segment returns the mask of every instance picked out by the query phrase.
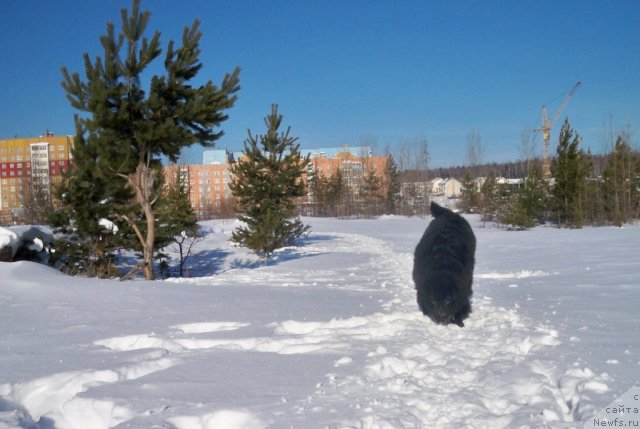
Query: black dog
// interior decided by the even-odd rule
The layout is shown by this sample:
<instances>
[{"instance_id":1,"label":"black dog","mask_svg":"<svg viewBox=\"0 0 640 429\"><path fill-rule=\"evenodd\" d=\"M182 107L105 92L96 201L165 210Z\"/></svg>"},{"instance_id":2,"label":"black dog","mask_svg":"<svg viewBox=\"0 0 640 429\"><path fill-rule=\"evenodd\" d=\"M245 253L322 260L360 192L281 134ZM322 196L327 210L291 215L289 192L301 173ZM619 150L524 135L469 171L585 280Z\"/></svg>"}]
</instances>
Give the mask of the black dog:
<instances>
[{"instance_id":1,"label":"black dog","mask_svg":"<svg viewBox=\"0 0 640 429\"><path fill-rule=\"evenodd\" d=\"M476 239L468 222L461 216L432 202L429 209L434 218L429 225L415 250L414 259L413 277L417 293L417 300L420 310L437 324L445 324L454 323L463 328L463 320L467 318L471 311L470 298L472 294L472 285L475 257Z\"/></svg>"}]
</instances>

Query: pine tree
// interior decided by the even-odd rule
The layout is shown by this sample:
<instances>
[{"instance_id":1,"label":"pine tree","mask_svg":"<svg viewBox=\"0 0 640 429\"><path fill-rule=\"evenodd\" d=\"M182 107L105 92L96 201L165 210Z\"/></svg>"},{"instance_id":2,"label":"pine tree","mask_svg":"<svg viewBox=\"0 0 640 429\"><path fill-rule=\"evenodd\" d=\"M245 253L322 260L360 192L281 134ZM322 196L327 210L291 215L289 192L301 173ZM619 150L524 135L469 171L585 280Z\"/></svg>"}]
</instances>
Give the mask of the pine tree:
<instances>
[{"instance_id":1,"label":"pine tree","mask_svg":"<svg viewBox=\"0 0 640 429\"><path fill-rule=\"evenodd\" d=\"M463 212L468 213L476 213L479 211L481 203L480 202L480 193L478 190L474 179L467 170L463 179L462 184L462 192L461 203L460 205Z\"/></svg>"},{"instance_id":2,"label":"pine tree","mask_svg":"<svg viewBox=\"0 0 640 429\"><path fill-rule=\"evenodd\" d=\"M367 217L375 216L379 214L380 192L381 185L380 180L373 169L368 169L362 179L361 188L362 210L362 214Z\"/></svg>"},{"instance_id":3,"label":"pine tree","mask_svg":"<svg viewBox=\"0 0 640 429\"><path fill-rule=\"evenodd\" d=\"M328 180L318 168L314 164L313 172L308 177L307 182L308 194L312 201L312 208L313 216L327 216L328 206Z\"/></svg>"},{"instance_id":4,"label":"pine tree","mask_svg":"<svg viewBox=\"0 0 640 429\"><path fill-rule=\"evenodd\" d=\"M308 181L308 190L313 199L313 210L314 216L339 216L342 211L344 188L342 170L338 168L329 178L321 173L317 168Z\"/></svg>"},{"instance_id":5,"label":"pine tree","mask_svg":"<svg viewBox=\"0 0 640 429\"><path fill-rule=\"evenodd\" d=\"M343 169L339 168L326 180L326 191L327 215L330 216L340 217L345 215L346 207L345 200L348 189L344 181Z\"/></svg>"},{"instance_id":6,"label":"pine tree","mask_svg":"<svg viewBox=\"0 0 640 429\"><path fill-rule=\"evenodd\" d=\"M396 214L401 192L401 187L399 179L399 174L397 170L397 165L393 157L389 155L386 162L384 171L385 187L384 206L385 204L385 214L391 215Z\"/></svg>"},{"instance_id":7,"label":"pine tree","mask_svg":"<svg viewBox=\"0 0 640 429\"><path fill-rule=\"evenodd\" d=\"M552 164L552 172L555 182L552 191L556 220L558 224L574 228L580 228L583 224L582 196L584 195L586 186L586 179L589 167L583 152L579 149L580 137L571 127L567 118L560 131L557 155Z\"/></svg>"},{"instance_id":8,"label":"pine tree","mask_svg":"<svg viewBox=\"0 0 640 429\"><path fill-rule=\"evenodd\" d=\"M498 192L495 175L491 172L485 179L481 187L479 197L479 209L483 222L492 221L496 213L498 204Z\"/></svg>"},{"instance_id":9,"label":"pine tree","mask_svg":"<svg viewBox=\"0 0 640 429\"><path fill-rule=\"evenodd\" d=\"M546 183L543 178L541 164L535 161L530 165L528 174L521 186L514 191L501 205L498 210L498 219L500 223L508 225L518 229L527 229L535 226L537 222L541 222L546 216L545 212L548 198L548 192Z\"/></svg>"},{"instance_id":10,"label":"pine tree","mask_svg":"<svg viewBox=\"0 0 640 429\"><path fill-rule=\"evenodd\" d=\"M112 202L118 200L131 200L132 193L117 180L109 180L98 167L98 146L89 142L82 133L75 138L73 166L64 173L61 183L55 188L56 198L59 202L58 207L49 214L49 222L61 236L56 242L56 258L65 258L57 262L66 273L102 277L109 277L116 274L113 265L116 252L121 245L118 232L113 229L109 230L102 225L102 220L116 219ZM76 123L79 128L83 125Z\"/></svg>"},{"instance_id":11,"label":"pine tree","mask_svg":"<svg viewBox=\"0 0 640 429\"><path fill-rule=\"evenodd\" d=\"M310 157L302 158L296 138L290 136L290 127L284 132L278 132L282 121L282 115L278 114L278 105L272 105L272 112L265 119L267 134L254 136L249 130L244 146L243 156L230 168L235 180L230 185L233 194L237 199L239 218L244 224L233 232L232 241L249 248L267 258L278 248L293 244L295 240L307 232L309 227L304 225L299 218L295 217L295 198L304 196L305 186L302 178Z\"/></svg>"},{"instance_id":12,"label":"pine tree","mask_svg":"<svg viewBox=\"0 0 640 429\"><path fill-rule=\"evenodd\" d=\"M153 260L156 243L156 227L155 223L158 195L154 193L159 178L157 166L162 155L175 162L183 148L199 143L210 147L223 133L214 129L228 118L223 112L234 105L239 87L239 68L224 76L220 89L210 81L197 87L191 83L202 67L199 59L201 34L197 20L183 31L181 46L176 47L173 41L168 42L164 63L164 75L153 75L148 82L148 89L144 89L148 67L161 56L160 35L157 31L149 38L144 35L151 15L148 11L140 12L140 0L134 0L130 16L126 8L121 11L122 28L116 36L114 23L107 23L107 32L100 40L105 54L92 61L88 53L84 55L86 81L81 80L79 73L69 73L66 68L62 69L64 79L62 85L72 106L87 116L76 115L77 140L86 138L86 145L74 149L75 162L70 170L72 177L81 168L78 160L87 158L79 153L86 148L97 155L95 169L113 186L129 189L129 199L114 199L109 203L117 209L113 214L118 221L126 222L139 242L143 252L142 268L146 279L153 279Z\"/></svg>"},{"instance_id":13,"label":"pine tree","mask_svg":"<svg viewBox=\"0 0 640 429\"><path fill-rule=\"evenodd\" d=\"M497 218L501 224L508 225L512 228L517 229L527 229L533 227L535 224L534 220L529 215L526 210L526 207L523 201L523 195L519 193L513 193L507 200L502 202L498 209Z\"/></svg>"},{"instance_id":14,"label":"pine tree","mask_svg":"<svg viewBox=\"0 0 640 429\"><path fill-rule=\"evenodd\" d=\"M589 149L584 155L585 180L583 184L580 197L581 199L581 211L583 220L583 224L602 225L605 223L604 195L603 194L602 177L597 175L594 170L594 157Z\"/></svg>"},{"instance_id":15,"label":"pine tree","mask_svg":"<svg viewBox=\"0 0 640 429\"><path fill-rule=\"evenodd\" d=\"M605 183L605 208L610 220L617 226L621 226L624 222L632 220L637 215L638 199L639 194L638 189L640 169L640 158L633 152L626 136L620 134L617 138L603 175Z\"/></svg>"},{"instance_id":16,"label":"pine tree","mask_svg":"<svg viewBox=\"0 0 640 429\"><path fill-rule=\"evenodd\" d=\"M157 237L158 249L168 246L178 254L179 258L178 273L179 277L183 277L185 263L191 252L193 245L202 239L197 221L197 217L190 202L189 195L189 188L185 178L178 169L175 176L168 184L162 196L157 212L158 232Z\"/></svg>"},{"instance_id":17,"label":"pine tree","mask_svg":"<svg viewBox=\"0 0 640 429\"><path fill-rule=\"evenodd\" d=\"M543 170L541 162L536 160L531 163L528 170L528 174L523 184L522 193L522 202L527 218L533 223L539 223L543 221L548 217L547 208L549 204L549 187L543 176Z\"/></svg>"}]
</instances>

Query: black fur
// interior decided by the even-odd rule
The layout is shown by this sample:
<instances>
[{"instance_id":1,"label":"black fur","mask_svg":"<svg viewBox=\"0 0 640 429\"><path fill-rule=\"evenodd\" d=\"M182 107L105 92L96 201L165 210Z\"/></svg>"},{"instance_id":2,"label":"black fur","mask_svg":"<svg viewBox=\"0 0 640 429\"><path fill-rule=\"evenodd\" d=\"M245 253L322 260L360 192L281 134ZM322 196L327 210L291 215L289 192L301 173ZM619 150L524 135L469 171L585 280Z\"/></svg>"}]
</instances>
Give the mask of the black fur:
<instances>
[{"instance_id":1,"label":"black fur","mask_svg":"<svg viewBox=\"0 0 640 429\"><path fill-rule=\"evenodd\" d=\"M427 228L415 250L414 258L413 277L417 293L417 300L420 310L437 324L445 324L454 323L460 326L464 326L463 320L471 313L471 307L470 300L472 293L473 272L475 260L476 239L468 222L461 216L432 202L430 206L431 213L434 217Z\"/></svg>"}]
</instances>

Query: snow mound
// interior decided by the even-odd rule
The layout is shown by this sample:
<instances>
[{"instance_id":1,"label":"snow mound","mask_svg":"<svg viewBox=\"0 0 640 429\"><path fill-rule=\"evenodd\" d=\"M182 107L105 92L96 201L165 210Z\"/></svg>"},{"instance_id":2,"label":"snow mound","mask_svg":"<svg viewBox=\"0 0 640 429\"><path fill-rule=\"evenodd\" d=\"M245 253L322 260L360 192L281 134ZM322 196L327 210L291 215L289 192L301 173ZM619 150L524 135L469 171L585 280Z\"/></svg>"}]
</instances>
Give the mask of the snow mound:
<instances>
[{"instance_id":1,"label":"snow mound","mask_svg":"<svg viewBox=\"0 0 640 429\"><path fill-rule=\"evenodd\" d=\"M10 249L10 258L13 259L21 246L28 244L32 246L31 250L38 252L42 251L48 243L53 242L53 233L48 227L44 226L21 225L7 228L0 226L0 253L4 249Z\"/></svg>"},{"instance_id":2,"label":"snow mound","mask_svg":"<svg viewBox=\"0 0 640 429\"><path fill-rule=\"evenodd\" d=\"M500 273L485 273L475 274L474 277L476 279L494 279L498 280L509 279L522 279L534 277L545 277L550 275L549 273L542 271L537 271L523 270L518 272Z\"/></svg>"},{"instance_id":3,"label":"snow mound","mask_svg":"<svg viewBox=\"0 0 640 429\"><path fill-rule=\"evenodd\" d=\"M267 424L263 422L248 411L244 410L222 410L198 416L185 416L173 417L167 420L171 423L178 429L217 429L221 428L230 429L262 429L267 427Z\"/></svg>"},{"instance_id":4,"label":"snow mound","mask_svg":"<svg viewBox=\"0 0 640 429\"><path fill-rule=\"evenodd\" d=\"M236 330L243 327L250 325L246 323L230 322L201 322L199 323L194 323L175 325L170 328L172 328L180 331L186 334L209 333L213 332L230 331Z\"/></svg>"}]
</instances>

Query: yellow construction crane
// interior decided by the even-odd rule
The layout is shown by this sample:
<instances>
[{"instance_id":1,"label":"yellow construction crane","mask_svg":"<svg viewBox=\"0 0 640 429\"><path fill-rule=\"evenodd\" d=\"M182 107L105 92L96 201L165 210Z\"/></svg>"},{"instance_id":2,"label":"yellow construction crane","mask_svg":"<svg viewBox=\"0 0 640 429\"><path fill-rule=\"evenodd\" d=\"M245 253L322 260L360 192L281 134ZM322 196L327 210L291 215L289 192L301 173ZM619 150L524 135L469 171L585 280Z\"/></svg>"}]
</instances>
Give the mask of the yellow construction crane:
<instances>
[{"instance_id":1,"label":"yellow construction crane","mask_svg":"<svg viewBox=\"0 0 640 429\"><path fill-rule=\"evenodd\" d=\"M547 178L551 177L551 158L549 149L549 145L551 134L551 130L553 125L560 115L565 109L576 91L581 84L578 80L567 94L561 105L556 111L551 119L548 118L546 106L542 106L542 128L534 130L537 131L542 131L543 139L543 176Z\"/></svg>"}]
</instances>

